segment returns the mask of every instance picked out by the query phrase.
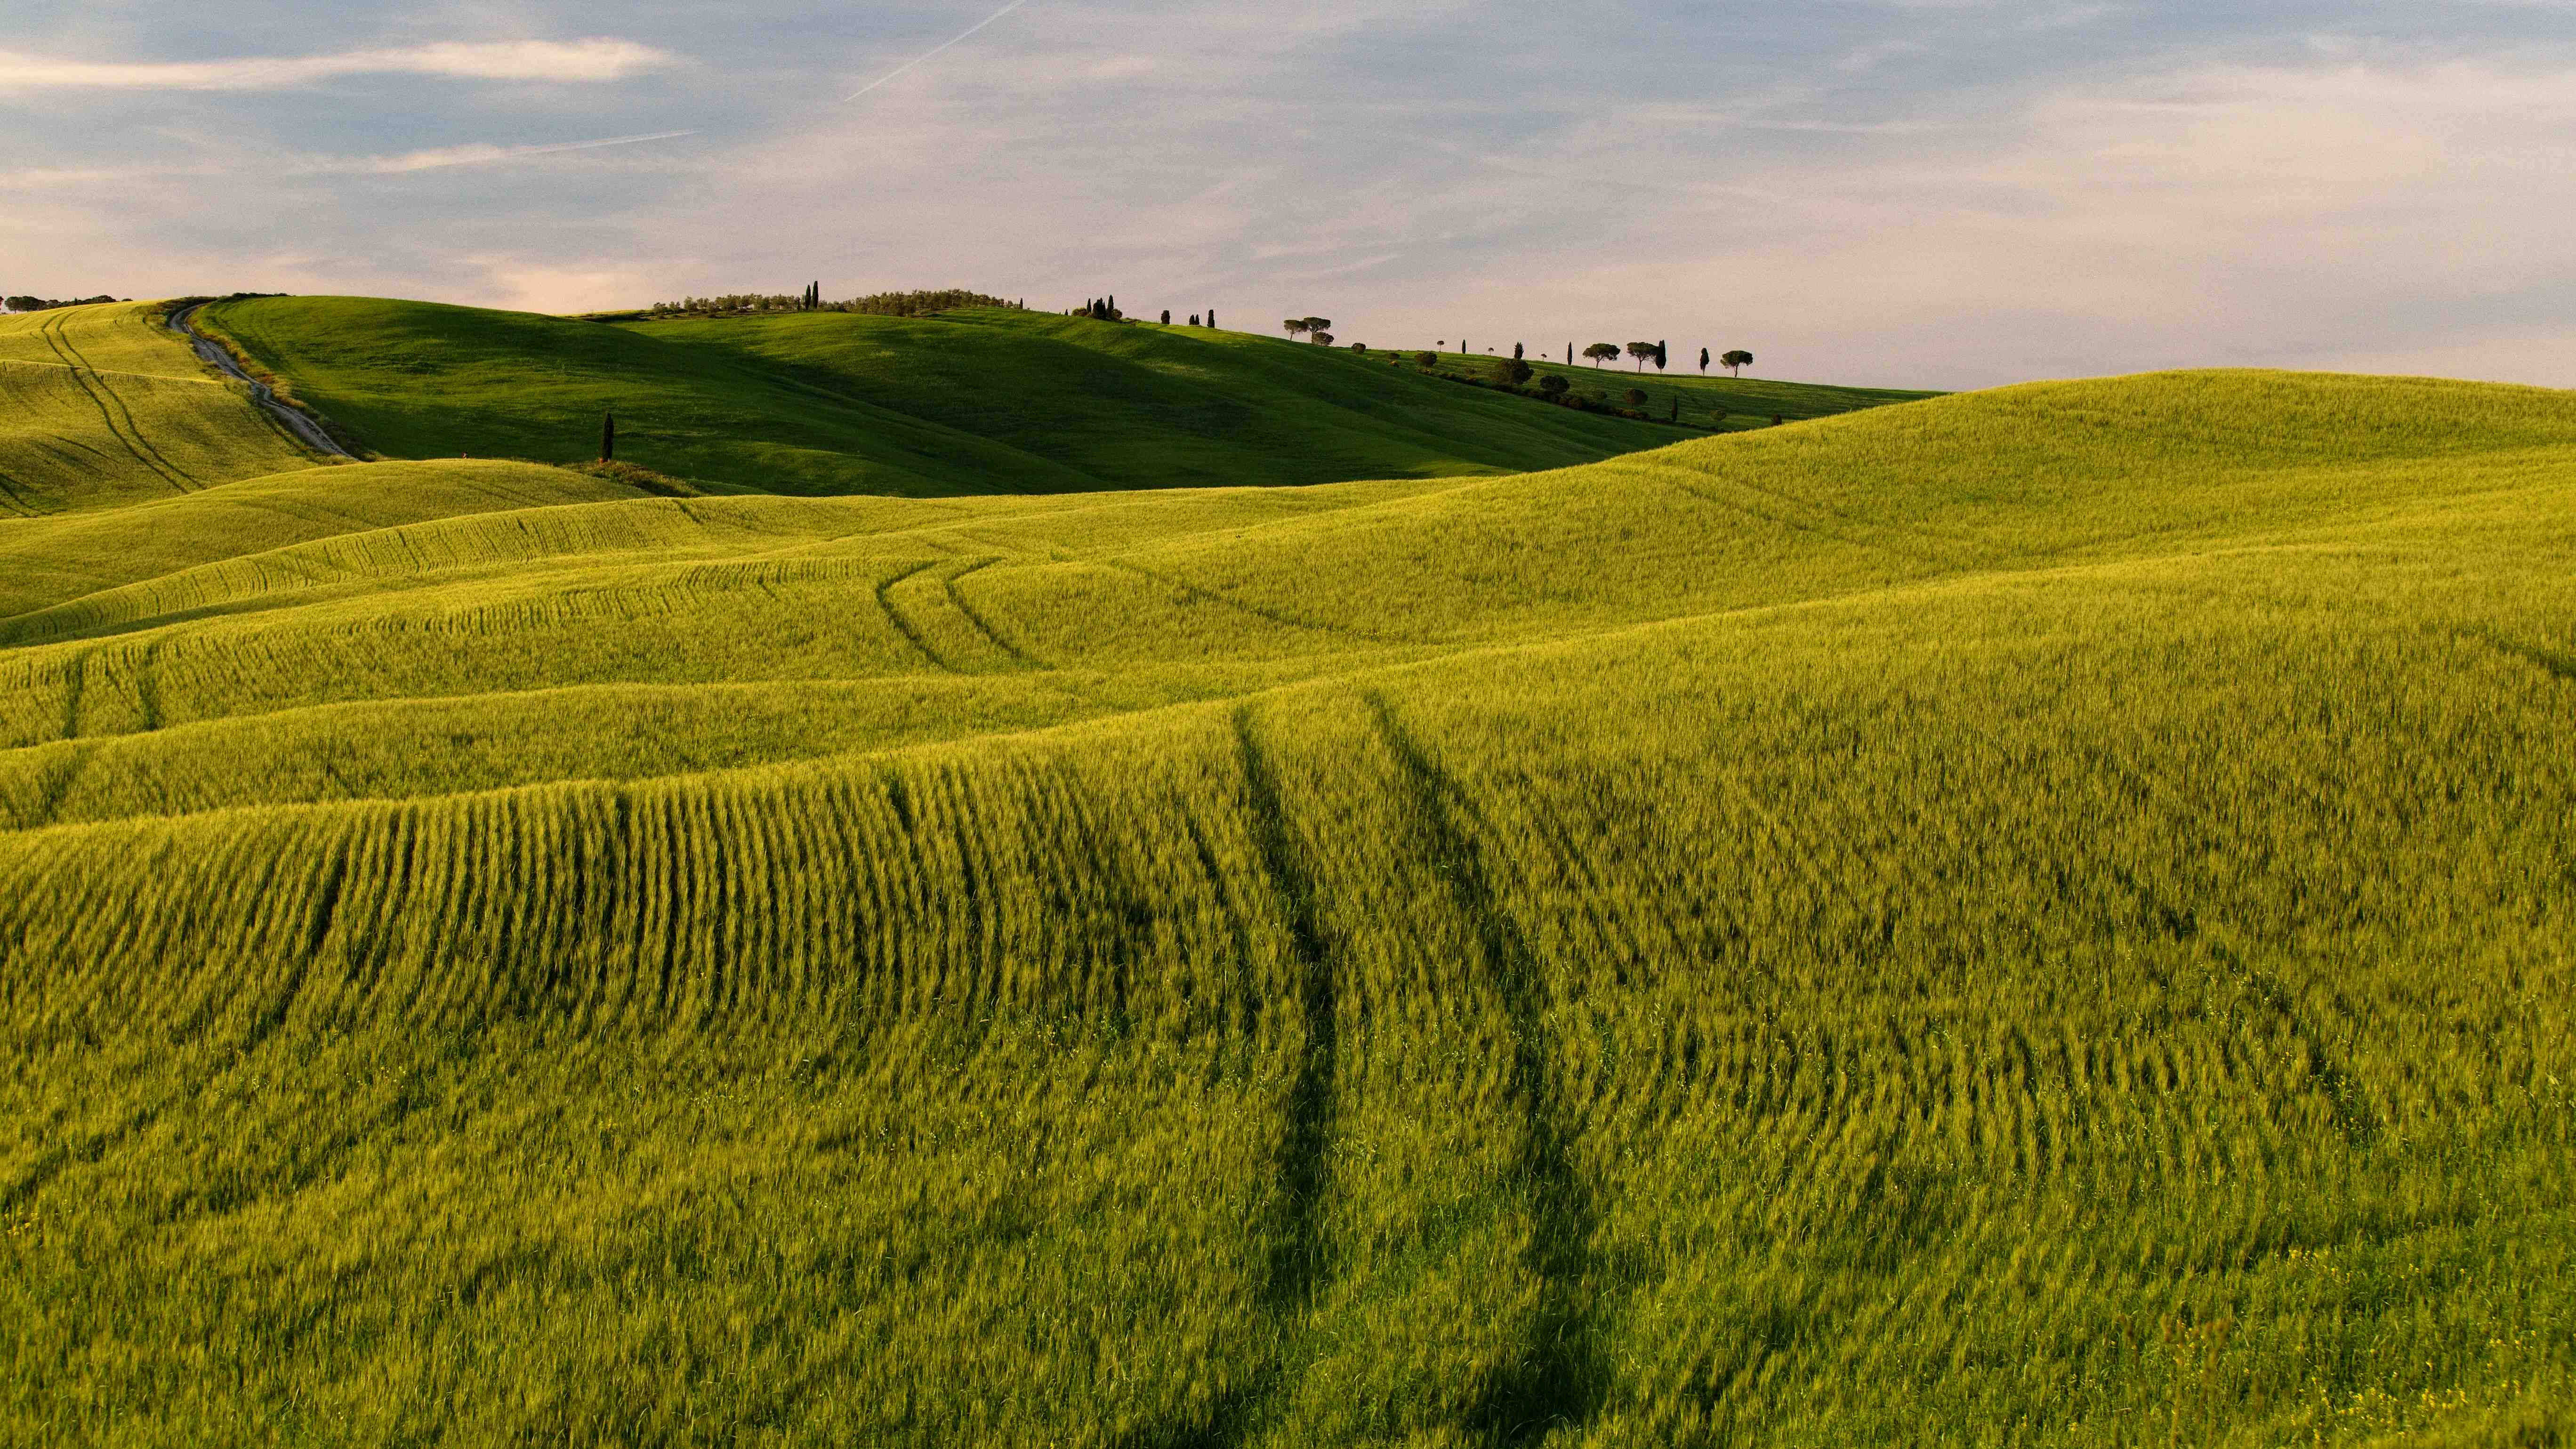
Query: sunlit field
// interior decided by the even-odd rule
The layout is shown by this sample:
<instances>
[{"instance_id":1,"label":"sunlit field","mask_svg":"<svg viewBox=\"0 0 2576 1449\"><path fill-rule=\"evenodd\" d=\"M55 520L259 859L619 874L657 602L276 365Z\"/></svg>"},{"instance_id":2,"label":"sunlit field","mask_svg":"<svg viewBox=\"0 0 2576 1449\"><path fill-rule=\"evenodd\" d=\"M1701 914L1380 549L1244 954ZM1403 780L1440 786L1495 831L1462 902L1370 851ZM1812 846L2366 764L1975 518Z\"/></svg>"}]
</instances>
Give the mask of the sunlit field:
<instances>
[{"instance_id":1,"label":"sunlit field","mask_svg":"<svg viewBox=\"0 0 2576 1449\"><path fill-rule=\"evenodd\" d=\"M105 307L63 323L65 397L116 382L103 431L173 464L42 474L0 433L35 515L0 531L0 1439L31 1444L1300 1445L2547 1445L2566 1441L2576 1364L2576 394L2428 381L2209 372L2020 386L1628 451L1685 436L1242 337L1244 367L1348 366L1490 409L1520 432L1368 480L1241 488L971 490L971 467L868 497L873 442L769 492L672 497L502 454L548 418L492 423L501 446L402 449L402 409L319 369L296 390L395 461L313 468L169 338ZM700 441L643 460L672 475L747 490L761 460ZM647 340L758 321L579 327ZM1113 465L1011 443L1030 469ZM261 302L225 321L256 353Z\"/></svg>"}]
</instances>

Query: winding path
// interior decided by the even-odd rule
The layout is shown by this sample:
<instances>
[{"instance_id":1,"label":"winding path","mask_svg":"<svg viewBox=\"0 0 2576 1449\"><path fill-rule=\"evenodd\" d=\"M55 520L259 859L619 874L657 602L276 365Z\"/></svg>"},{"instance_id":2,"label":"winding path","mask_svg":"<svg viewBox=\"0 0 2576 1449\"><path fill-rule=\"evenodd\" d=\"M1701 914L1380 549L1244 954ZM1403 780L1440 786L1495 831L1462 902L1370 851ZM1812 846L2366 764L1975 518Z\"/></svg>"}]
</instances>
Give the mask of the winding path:
<instances>
[{"instance_id":1,"label":"winding path","mask_svg":"<svg viewBox=\"0 0 2576 1449\"><path fill-rule=\"evenodd\" d=\"M258 403L286 425L293 434L313 449L327 456L355 460L355 456L329 437L312 419L278 401L272 389L248 375L226 351L189 326L194 314L205 304L199 303L171 312L169 326L187 338L200 358L250 387Z\"/></svg>"}]
</instances>

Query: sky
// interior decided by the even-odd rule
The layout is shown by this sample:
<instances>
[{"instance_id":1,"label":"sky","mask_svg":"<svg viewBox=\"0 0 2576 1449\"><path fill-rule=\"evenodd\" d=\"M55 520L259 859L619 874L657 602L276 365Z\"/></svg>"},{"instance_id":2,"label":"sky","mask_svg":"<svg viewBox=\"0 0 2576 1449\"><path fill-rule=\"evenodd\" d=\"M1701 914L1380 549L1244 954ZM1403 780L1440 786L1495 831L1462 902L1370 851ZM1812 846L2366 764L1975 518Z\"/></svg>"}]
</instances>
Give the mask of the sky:
<instances>
[{"instance_id":1,"label":"sky","mask_svg":"<svg viewBox=\"0 0 2576 1449\"><path fill-rule=\"evenodd\" d=\"M1020 0L829 4L790 0L403 0L8 0L0 9L0 293L142 296L245 290L388 295L545 311L608 309L714 292L968 287L1060 309L1109 293L1130 313L1216 311L1229 328L1323 315L1341 341L1388 347L1666 341L1692 366L1699 347L1753 351L1752 375L1943 390L2190 366L2275 366L2576 384L2576 0L2192 0L2150 5L2024 0L1812 0L1764 7L1693 0Z\"/></svg>"}]
</instances>

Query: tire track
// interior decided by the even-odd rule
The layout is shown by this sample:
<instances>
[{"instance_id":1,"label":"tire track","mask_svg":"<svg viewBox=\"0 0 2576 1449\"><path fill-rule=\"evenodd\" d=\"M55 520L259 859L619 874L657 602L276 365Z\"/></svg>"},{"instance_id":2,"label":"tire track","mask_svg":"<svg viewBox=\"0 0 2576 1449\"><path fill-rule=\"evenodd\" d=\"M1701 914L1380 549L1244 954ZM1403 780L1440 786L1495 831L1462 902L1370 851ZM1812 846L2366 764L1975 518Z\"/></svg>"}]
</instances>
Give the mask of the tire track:
<instances>
[{"instance_id":1,"label":"tire track","mask_svg":"<svg viewBox=\"0 0 2576 1449\"><path fill-rule=\"evenodd\" d=\"M1596 1274L1591 1245L1600 1221L1588 1187L1571 1164L1569 1116L1551 1065L1560 1054L1547 1014L1548 988L1539 959L1488 876L1475 830L1474 803L1401 725L1384 695L1363 695L1412 795L1413 810L1458 911L1475 926L1511 1024L1513 1039L1505 1089L1524 1114L1518 1171L1530 1189L1529 1208L1535 1220L1525 1265L1543 1286L1544 1298L1525 1353L1488 1385L1465 1422L1490 1443L1534 1443L1554 1430L1585 1424L1598 1415L1610 1376L1586 1289Z\"/></svg>"},{"instance_id":2,"label":"tire track","mask_svg":"<svg viewBox=\"0 0 2576 1449\"><path fill-rule=\"evenodd\" d=\"M0 472L0 495L5 495L10 506L16 511L30 517L41 516L27 493L22 491L26 485L4 472Z\"/></svg>"},{"instance_id":3,"label":"tire track","mask_svg":"<svg viewBox=\"0 0 2576 1449\"><path fill-rule=\"evenodd\" d=\"M1128 572L1189 595L1279 625L1304 630L1359 639L1374 643L1403 647L1416 647L1435 642L1380 634L1345 626L1300 619L1284 613L1250 604L1178 579L1159 574L1125 560L1104 558L1093 561L1103 566Z\"/></svg>"},{"instance_id":4,"label":"tire track","mask_svg":"<svg viewBox=\"0 0 2576 1449\"><path fill-rule=\"evenodd\" d=\"M952 574L944 575L942 581L951 603L964 618L999 650L1024 667L1036 669L1052 668L1050 664L1024 651L1002 636L990 622L966 601L958 585L965 578L1002 561L1000 556L978 561Z\"/></svg>"},{"instance_id":5,"label":"tire track","mask_svg":"<svg viewBox=\"0 0 2576 1449\"><path fill-rule=\"evenodd\" d=\"M1340 1064L1336 954L1317 910L1317 884L1298 844L1276 770L1258 741L1252 705L1235 709L1233 727L1245 790L1246 822L1260 859L1263 881L1285 917L1306 1039L1286 1101L1287 1120L1274 1169L1283 1196L1260 1296L1269 1317L1285 1337L1306 1314L1331 1274L1324 1233L1324 1206L1332 1188L1331 1149L1339 1134L1336 1093ZM1259 1442L1262 1415L1304 1364L1286 1354L1262 1365L1249 1381L1218 1396L1202 1415L1186 1423L1152 1425L1116 1440L1119 1449L1236 1449Z\"/></svg>"}]
</instances>

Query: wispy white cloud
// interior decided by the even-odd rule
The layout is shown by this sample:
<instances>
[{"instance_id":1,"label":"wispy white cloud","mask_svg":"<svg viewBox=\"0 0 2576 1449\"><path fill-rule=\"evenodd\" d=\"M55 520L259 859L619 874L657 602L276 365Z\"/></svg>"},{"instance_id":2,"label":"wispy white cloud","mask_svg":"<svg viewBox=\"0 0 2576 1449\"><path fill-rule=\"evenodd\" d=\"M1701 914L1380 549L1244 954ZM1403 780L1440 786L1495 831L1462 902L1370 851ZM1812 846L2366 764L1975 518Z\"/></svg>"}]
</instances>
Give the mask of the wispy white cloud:
<instances>
[{"instance_id":1,"label":"wispy white cloud","mask_svg":"<svg viewBox=\"0 0 2576 1449\"><path fill-rule=\"evenodd\" d=\"M284 168L287 174L302 175L360 174L365 175L394 175L455 167L503 164L541 157L678 139L702 134L695 130L680 130L570 142L512 145L477 143L368 157L316 158Z\"/></svg>"},{"instance_id":2,"label":"wispy white cloud","mask_svg":"<svg viewBox=\"0 0 2576 1449\"><path fill-rule=\"evenodd\" d=\"M0 89L106 89L184 91L254 91L284 89L352 76L400 74L456 79L591 83L615 81L676 64L675 58L653 47L621 39L595 38L564 42L533 40L441 43L401 48L369 49L306 57L257 57L191 61L99 62L0 50Z\"/></svg>"}]
</instances>

